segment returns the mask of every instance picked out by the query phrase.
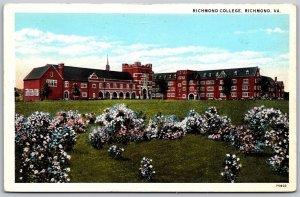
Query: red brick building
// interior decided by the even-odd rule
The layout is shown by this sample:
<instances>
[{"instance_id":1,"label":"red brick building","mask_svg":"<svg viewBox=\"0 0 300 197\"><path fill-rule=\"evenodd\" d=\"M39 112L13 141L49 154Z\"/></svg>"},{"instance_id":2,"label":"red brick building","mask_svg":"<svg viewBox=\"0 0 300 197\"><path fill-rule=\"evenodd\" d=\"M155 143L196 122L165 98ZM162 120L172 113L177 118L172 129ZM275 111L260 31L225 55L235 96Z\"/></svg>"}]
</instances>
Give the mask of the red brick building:
<instances>
[{"instance_id":1,"label":"red brick building","mask_svg":"<svg viewBox=\"0 0 300 197\"><path fill-rule=\"evenodd\" d=\"M50 100L65 100L74 99L72 88L76 83L81 94L76 99L144 99L159 98L179 100L197 100L220 99L251 99L262 97L262 92L259 80L264 77L268 84L268 91L263 94L271 98L283 98L284 90L284 86L282 81L278 81L260 75L259 67L253 67L233 69L227 69L200 71L181 70L171 73L162 73L154 74L152 70L152 64L142 65L139 61L132 64L122 64L122 71L110 71L110 67L107 60L106 70L74 67L61 64L56 65L48 64L42 67L35 68L24 78L24 101L42 100L41 89L47 83L51 92L46 98ZM224 78L229 76L232 80L232 83L230 95L223 94ZM165 93L161 87L161 82L165 83Z\"/></svg>"}]
</instances>

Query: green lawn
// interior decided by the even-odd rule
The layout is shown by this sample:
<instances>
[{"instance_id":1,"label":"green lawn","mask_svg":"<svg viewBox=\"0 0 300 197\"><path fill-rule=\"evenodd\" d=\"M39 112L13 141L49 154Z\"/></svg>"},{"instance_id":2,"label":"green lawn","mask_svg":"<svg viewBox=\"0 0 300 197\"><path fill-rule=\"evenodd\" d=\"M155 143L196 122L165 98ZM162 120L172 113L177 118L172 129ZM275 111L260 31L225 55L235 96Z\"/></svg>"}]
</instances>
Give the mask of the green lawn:
<instances>
[{"instance_id":1,"label":"green lawn","mask_svg":"<svg viewBox=\"0 0 300 197\"><path fill-rule=\"evenodd\" d=\"M153 182L191 182L216 183L223 182L220 172L222 171L222 162L226 153L236 153L241 159L242 167L240 176L236 182L288 182L288 177L274 174L271 169L265 162L271 155L268 151L262 154L254 156L248 156L243 154L236 150L228 143L210 140L206 136L196 135L188 135L179 140L153 140L149 142L135 143L131 143L125 146L124 158L121 160L114 160L109 157L107 152L108 144L101 150L94 149L87 141L87 133L78 135L78 140L73 151L68 152L72 156L70 164L71 172L70 174L72 182L142 182L138 177L138 170L141 158L145 156L153 159L153 163L156 173ZM202 113L208 106L215 106L220 109L220 113L228 115L235 124L242 124L242 117L245 112L255 106L263 105L280 109L285 112L288 112L288 101L173 101L151 100L106 100L104 101L54 101L32 102L16 102L16 113L28 115L35 111L47 111L54 115L58 110L78 110L82 113L93 112L100 114L104 108L109 107L117 103L126 103L132 110L144 111L148 119L156 113L160 111L164 114L175 114L178 118L183 118L191 108Z\"/></svg>"}]
</instances>

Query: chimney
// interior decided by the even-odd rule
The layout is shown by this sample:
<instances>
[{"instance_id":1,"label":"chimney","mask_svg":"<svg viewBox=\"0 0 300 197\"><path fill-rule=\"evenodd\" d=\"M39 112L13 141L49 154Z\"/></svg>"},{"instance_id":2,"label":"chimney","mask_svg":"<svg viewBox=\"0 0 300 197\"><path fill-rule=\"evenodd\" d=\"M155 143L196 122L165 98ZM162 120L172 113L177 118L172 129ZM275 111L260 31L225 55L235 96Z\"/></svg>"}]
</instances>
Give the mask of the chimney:
<instances>
[{"instance_id":1,"label":"chimney","mask_svg":"<svg viewBox=\"0 0 300 197\"><path fill-rule=\"evenodd\" d=\"M60 63L59 65L58 63L58 71L62 78L64 78L64 63Z\"/></svg>"},{"instance_id":2,"label":"chimney","mask_svg":"<svg viewBox=\"0 0 300 197\"><path fill-rule=\"evenodd\" d=\"M275 82L277 82L277 77L275 77Z\"/></svg>"}]
</instances>

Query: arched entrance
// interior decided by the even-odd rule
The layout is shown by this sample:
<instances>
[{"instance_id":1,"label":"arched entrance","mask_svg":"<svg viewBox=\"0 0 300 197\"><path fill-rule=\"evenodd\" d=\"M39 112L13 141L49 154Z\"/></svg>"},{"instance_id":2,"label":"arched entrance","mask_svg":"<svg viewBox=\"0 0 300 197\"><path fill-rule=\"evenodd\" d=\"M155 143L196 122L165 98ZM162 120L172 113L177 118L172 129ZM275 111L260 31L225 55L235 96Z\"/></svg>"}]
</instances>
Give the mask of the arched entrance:
<instances>
[{"instance_id":1,"label":"arched entrance","mask_svg":"<svg viewBox=\"0 0 300 197\"><path fill-rule=\"evenodd\" d=\"M194 100L195 96L192 94L191 93L188 97L189 100Z\"/></svg>"},{"instance_id":2,"label":"arched entrance","mask_svg":"<svg viewBox=\"0 0 300 197\"><path fill-rule=\"evenodd\" d=\"M101 92L99 92L98 95L99 99L103 99L104 97L103 93Z\"/></svg>"},{"instance_id":3,"label":"arched entrance","mask_svg":"<svg viewBox=\"0 0 300 197\"><path fill-rule=\"evenodd\" d=\"M133 92L131 98L134 99L136 98L135 92L134 94Z\"/></svg>"},{"instance_id":4,"label":"arched entrance","mask_svg":"<svg viewBox=\"0 0 300 197\"><path fill-rule=\"evenodd\" d=\"M124 99L124 95L123 92L120 92L119 95L119 99Z\"/></svg>"},{"instance_id":5,"label":"arched entrance","mask_svg":"<svg viewBox=\"0 0 300 197\"><path fill-rule=\"evenodd\" d=\"M128 91L126 94L126 99L130 99L130 95Z\"/></svg>"},{"instance_id":6,"label":"arched entrance","mask_svg":"<svg viewBox=\"0 0 300 197\"><path fill-rule=\"evenodd\" d=\"M64 93L64 99L67 100L69 99L69 93L70 92L66 91Z\"/></svg>"},{"instance_id":7,"label":"arched entrance","mask_svg":"<svg viewBox=\"0 0 300 197\"><path fill-rule=\"evenodd\" d=\"M142 97L143 99L147 99L147 90L145 89L143 89L142 93Z\"/></svg>"},{"instance_id":8,"label":"arched entrance","mask_svg":"<svg viewBox=\"0 0 300 197\"><path fill-rule=\"evenodd\" d=\"M108 99L110 99L110 93L108 92L106 92L105 98Z\"/></svg>"},{"instance_id":9,"label":"arched entrance","mask_svg":"<svg viewBox=\"0 0 300 197\"><path fill-rule=\"evenodd\" d=\"M112 97L112 99L117 99L117 93L115 92L113 92Z\"/></svg>"}]
</instances>

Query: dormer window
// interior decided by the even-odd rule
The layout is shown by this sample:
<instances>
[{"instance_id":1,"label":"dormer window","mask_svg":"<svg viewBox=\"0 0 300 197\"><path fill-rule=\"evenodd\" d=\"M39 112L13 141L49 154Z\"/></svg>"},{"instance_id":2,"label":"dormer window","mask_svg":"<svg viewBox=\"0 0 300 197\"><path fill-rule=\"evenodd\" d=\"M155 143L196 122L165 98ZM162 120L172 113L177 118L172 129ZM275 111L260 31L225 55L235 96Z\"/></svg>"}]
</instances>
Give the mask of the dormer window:
<instances>
[{"instance_id":1,"label":"dormer window","mask_svg":"<svg viewBox=\"0 0 300 197\"><path fill-rule=\"evenodd\" d=\"M246 75L249 75L249 70L246 70Z\"/></svg>"},{"instance_id":2,"label":"dormer window","mask_svg":"<svg viewBox=\"0 0 300 197\"><path fill-rule=\"evenodd\" d=\"M211 73L209 73L208 76L211 77Z\"/></svg>"},{"instance_id":3,"label":"dormer window","mask_svg":"<svg viewBox=\"0 0 300 197\"><path fill-rule=\"evenodd\" d=\"M218 71L216 74L216 77L220 76L219 75Z\"/></svg>"},{"instance_id":4,"label":"dormer window","mask_svg":"<svg viewBox=\"0 0 300 197\"><path fill-rule=\"evenodd\" d=\"M203 77L206 77L206 73L205 74L204 72Z\"/></svg>"},{"instance_id":5,"label":"dormer window","mask_svg":"<svg viewBox=\"0 0 300 197\"><path fill-rule=\"evenodd\" d=\"M237 71L234 71L234 75L237 76Z\"/></svg>"}]
</instances>

